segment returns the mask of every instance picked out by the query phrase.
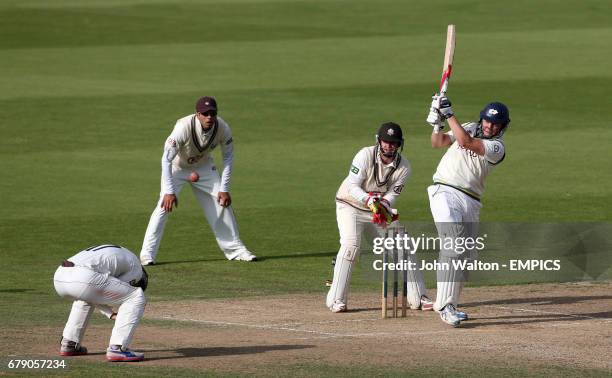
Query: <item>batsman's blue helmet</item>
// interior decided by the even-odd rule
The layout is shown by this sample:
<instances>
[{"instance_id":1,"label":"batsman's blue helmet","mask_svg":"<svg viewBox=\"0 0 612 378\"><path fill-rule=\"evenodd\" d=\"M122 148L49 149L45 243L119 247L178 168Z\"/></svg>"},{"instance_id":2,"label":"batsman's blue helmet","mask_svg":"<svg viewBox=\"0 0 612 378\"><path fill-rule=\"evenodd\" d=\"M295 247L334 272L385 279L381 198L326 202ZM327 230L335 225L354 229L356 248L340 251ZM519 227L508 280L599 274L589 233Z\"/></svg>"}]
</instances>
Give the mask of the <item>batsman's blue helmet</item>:
<instances>
[{"instance_id":1,"label":"batsman's blue helmet","mask_svg":"<svg viewBox=\"0 0 612 378\"><path fill-rule=\"evenodd\" d=\"M490 122L499 124L506 125L510 123L509 112L507 106L500 102L492 102L485 106L485 108L480 112L480 116L481 120L484 119Z\"/></svg>"}]
</instances>

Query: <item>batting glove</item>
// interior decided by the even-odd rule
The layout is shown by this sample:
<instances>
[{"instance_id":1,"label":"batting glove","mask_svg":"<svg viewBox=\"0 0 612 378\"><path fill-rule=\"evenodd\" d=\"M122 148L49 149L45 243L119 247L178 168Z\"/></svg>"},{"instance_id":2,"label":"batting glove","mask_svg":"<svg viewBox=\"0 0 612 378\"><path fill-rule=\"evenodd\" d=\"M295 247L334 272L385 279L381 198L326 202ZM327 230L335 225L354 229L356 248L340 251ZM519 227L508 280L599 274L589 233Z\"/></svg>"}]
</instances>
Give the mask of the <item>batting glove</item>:
<instances>
[{"instance_id":1,"label":"batting glove","mask_svg":"<svg viewBox=\"0 0 612 378\"><path fill-rule=\"evenodd\" d=\"M426 120L434 129L436 131L442 130L444 126L443 127L443 122L439 112L432 106L430 109L428 116Z\"/></svg>"},{"instance_id":2,"label":"batting glove","mask_svg":"<svg viewBox=\"0 0 612 378\"><path fill-rule=\"evenodd\" d=\"M454 115L451 105L452 105L449 99L444 95L435 94L432 98L432 107L438 111L444 119L448 119Z\"/></svg>"}]
</instances>

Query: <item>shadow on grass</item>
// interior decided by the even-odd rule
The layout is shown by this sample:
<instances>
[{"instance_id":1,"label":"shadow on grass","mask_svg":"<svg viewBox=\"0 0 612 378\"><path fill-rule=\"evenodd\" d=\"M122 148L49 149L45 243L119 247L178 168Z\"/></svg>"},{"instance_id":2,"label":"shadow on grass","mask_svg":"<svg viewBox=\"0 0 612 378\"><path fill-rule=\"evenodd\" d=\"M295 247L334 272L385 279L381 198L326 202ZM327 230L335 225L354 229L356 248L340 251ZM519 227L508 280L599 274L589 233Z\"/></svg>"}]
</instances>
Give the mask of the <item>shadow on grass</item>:
<instances>
[{"instance_id":1,"label":"shadow on grass","mask_svg":"<svg viewBox=\"0 0 612 378\"><path fill-rule=\"evenodd\" d=\"M345 311L347 313L355 313L364 312L381 311L381 308L379 307L371 307L369 308L350 308Z\"/></svg>"},{"instance_id":2,"label":"shadow on grass","mask_svg":"<svg viewBox=\"0 0 612 378\"><path fill-rule=\"evenodd\" d=\"M35 289L2 289L1 291L0 289L0 293L21 293L26 292L35 291Z\"/></svg>"},{"instance_id":3,"label":"shadow on grass","mask_svg":"<svg viewBox=\"0 0 612 378\"><path fill-rule=\"evenodd\" d=\"M148 350L144 350L145 354L145 361L151 361L185 358L225 356L238 355L257 354L272 351L294 350L311 348L315 347L312 345L257 345L253 346L231 347L189 348L167 349ZM177 354L173 356L155 357L150 358L146 357L146 352L171 352Z\"/></svg>"},{"instance_id":4,"label":"shadow on grass","mask_svg":"<svg viewBox=\"0 0 612 378\"><path fill-rule=\"evenodd\" d=\"M293 254L277 255L268 256L262 257L264 256L258 256L258 260L261 261L279 259L303 258L314 257L329 257L336 256L337 251L333 251L331 252L325 252L305 253L301 253L297 252Z\"/></svg>"},{"instance_id":5,"label":"shadow on grass","mask_svg":"<svg viewBox=\"0 0 612 378\"><path fill-rule=\"evenodd\" d=\"M209 262L228 261L224 258L217 258L213 259L199 259L185 260L169 261L161 262L157 262L153 265L152 266L150 265L146 267L147 269L151 267L154 269L155 266L166 265L177 264L188 263Z\"/></svg>"},{"instance_id":6,"label":"shadow on grass","mask_svg":"<svg viewBox=\"0 0 612 378\"><path fill-rule=\"evenodd\" d=\"M332 257L337 255L337 251L332 251L330 252L299 253L279 255L264 256L258 255L257 260L255 260L260 262L268 260L285 259L299 258L320 257ZM203 259L181 260L171 261L157 262L152 266L147 266L147 268L156 266L161 265L166 265L187 263L210 262L228 261L224 258L209 258L207 259Z\"/></svg>"}]
</instances>

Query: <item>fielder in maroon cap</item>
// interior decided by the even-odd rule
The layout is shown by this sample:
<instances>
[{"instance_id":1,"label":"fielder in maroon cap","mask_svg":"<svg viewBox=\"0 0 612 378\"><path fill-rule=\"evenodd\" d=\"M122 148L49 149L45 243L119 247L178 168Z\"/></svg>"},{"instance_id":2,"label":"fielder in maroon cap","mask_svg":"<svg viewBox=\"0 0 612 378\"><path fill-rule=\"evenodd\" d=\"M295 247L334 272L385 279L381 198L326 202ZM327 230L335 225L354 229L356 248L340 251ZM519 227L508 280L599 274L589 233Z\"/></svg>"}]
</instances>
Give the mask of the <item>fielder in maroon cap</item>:
<instances>
[{"instance_id":1,"label":"fielder in maroon cap","mask_svg":"<svg viewBox=\"0 0 612 378\"><path fill-rule=\"evenodd\" d=\"M247 261L256 261L256 256L249 251L240 239L236 220L231 207L230 185L233 161L233 140L229 124L217 115L218 109L216 100L212 97L202 97L196 103L195 112L178 120L172 132L166 141L161 162L162 174L160 199L150 219L143 242L140 258L143 265L154 265L167 218L174 208L178 206L178 195L185 184L190 184L221 249L228 260ZM218 147L220 148L223 161L223 170L220 175L210 153Z\"/></svg>"}]
</instances>

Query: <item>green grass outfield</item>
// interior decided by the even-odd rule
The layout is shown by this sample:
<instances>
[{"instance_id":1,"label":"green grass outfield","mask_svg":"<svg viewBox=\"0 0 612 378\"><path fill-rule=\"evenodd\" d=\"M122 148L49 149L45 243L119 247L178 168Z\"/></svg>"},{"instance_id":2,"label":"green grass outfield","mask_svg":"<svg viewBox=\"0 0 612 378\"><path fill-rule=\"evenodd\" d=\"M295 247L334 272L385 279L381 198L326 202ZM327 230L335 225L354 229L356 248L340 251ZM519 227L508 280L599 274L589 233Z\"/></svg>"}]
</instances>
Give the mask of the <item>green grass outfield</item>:
<instances>
[{"instance_id":1,"label":"green grass outfield","mask_svg":"<svg viewBox=\"0 0 612 378\"><path fill-rule=\"evenodd\" d=\"M233 126L236 154L231 190L243 241L264 260L254 265L225 262L188 188L180 195L180 206L168 224L158 259L162 264L151 269L150 301L324 291L321 282L330 275L330 259L338 248L334 195L358 149L371 143L379 123L392 119L402 124L406 137L405 155L412 162L413 176L397 205L404 220L431 220L425 189L443 151L429 148L430 129L424 120L441 72L447 23L456 23L458 35L453 78L448 92L460 121L473 120L484 104L494 99L508 103L513 121L506 135L507 157L487 181L482 221L545 222L612 221L611 123L610 118L612 3L608 1L378 1L162 1L7 0L0 2L0 188L3 200L0 224L0 302L2 327L55 324L60 330L69 309L55 294L51 279L59 261L94 243L114 242L139 252L148 219L158 196L162 146L176 119L192 112L197 97L213 94L219 102L221 116ZM355 275L354 288L368 290L375 286Z\"/></svg>"}]
</instances>

